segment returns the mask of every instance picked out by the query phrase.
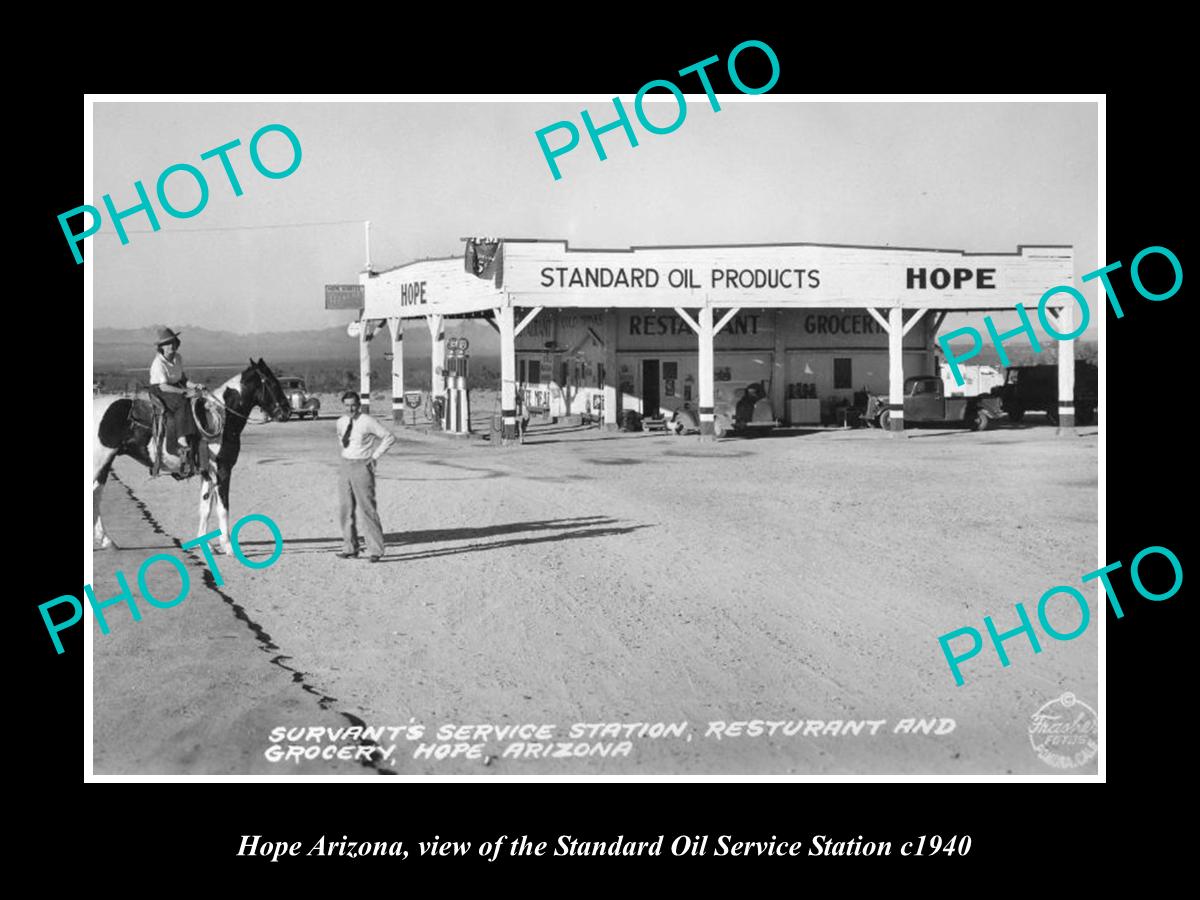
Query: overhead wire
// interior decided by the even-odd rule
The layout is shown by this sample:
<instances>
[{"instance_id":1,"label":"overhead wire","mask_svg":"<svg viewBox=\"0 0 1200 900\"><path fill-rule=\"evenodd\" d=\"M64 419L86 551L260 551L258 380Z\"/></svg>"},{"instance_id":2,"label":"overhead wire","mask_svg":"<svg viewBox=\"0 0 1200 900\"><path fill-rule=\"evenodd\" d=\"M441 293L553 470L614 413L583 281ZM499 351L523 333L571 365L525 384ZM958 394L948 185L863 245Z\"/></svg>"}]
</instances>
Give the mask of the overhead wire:
<instances>
[{"instance_id":1,"label":"overhead wire","mask_svg":"<svg viewBox=\"0 0 1200 900\"><path fill-rule=\"evenodd\" d=\"M364 220L342 220L338 221L293 223L262 225L230 226L203 228L198 228L146 230L137 230L125 229L125 234L153 234L157 233L182 234L209 232L241 231L289 228L314 227L350 225L361 225ZM116 231L102 231L97 234L110 235L117 235Z\"/></svg>"}]
</instances>

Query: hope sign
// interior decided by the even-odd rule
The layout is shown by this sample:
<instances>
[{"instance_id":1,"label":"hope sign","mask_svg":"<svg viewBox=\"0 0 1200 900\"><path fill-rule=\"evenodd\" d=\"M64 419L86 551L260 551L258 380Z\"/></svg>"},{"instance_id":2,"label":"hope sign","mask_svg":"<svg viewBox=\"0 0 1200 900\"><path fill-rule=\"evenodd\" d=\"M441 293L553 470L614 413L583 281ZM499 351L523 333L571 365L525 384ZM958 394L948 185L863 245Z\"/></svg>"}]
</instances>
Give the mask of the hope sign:
<instances>
[{"instance_id":1,"label":"hope sign","mask_svg":"<svg viewBox=\"0 0 1200 900\"><path fill-rule=\"evenodd\" d=\"M164 169L157 179L156 192L160 205L167 214L175 218L184 219L196 216L206 207L209 197L209 187L204 175L198 168L188 163L176 163ZM293 173L300 165L302 152L299 140L291 129L281 124L268 124L257 130L249 142L249 155L254 168L267 179L282 179ZM58 220L78 265L83 261L78 246L81 241L99 231L104 217L96 206L85 204L57 216ZM139 212L144 212L153 231L159 231L161 226L142 181L138 180L132 184L140 202L122 211L117 210L110 194L105 194L102 199L122 245L129 244L129 239L121 221ZM293 159L286 168L276 171L267 168L260 157L259 144L264 135L278 131L290 142ZM178 210L168 199L166 189L168 179L175 173L184 173L194 179L199 189L199 200L191 210ZM241 145L239 138L199 154L202 161L218 157L235 197L241 196L244 192L229 156L230 152ZM77 234L72 231L66 220L80 213L91 214L93 224Z\"/></svg>"},{"instance_id":2,"label":"hope sign","mask_svg":"<svg viewBox=\"0 0 1200 900\"><path fill-rule=\"evenodd\" d=\"M663 135L677 130L684 122L687 112L687 104L683 94L672 81L657 79L645 83L637 93L634 103L635 114L644 129L652 134ZM727 64L730 79L738 90L745 94L757 95L769 91L778 81L780 70L778 58L772 49L762 41L748 40L736 46L730 54ZM579 130L572 122L563 120L538 130L535 135L555 180L562 178L556 159L574 149L579 143ZM631 146L638 147L638 140L628 115L619 97L614 97L612 101L616 109L616 120L597 128L587 110L581 110L581 117L600 162L608 158L600 139L601 134L620 128L624 130ZM752 47L761 50L770 62L772 73L767 83L761 87L751 88L742 81L736 69L736 59L741 52ZM645 94L655 88L666 89L674 95L678 108L677 116L670 125L660 126L650 123L643 106ZM678 75L697 74L715 113L721 109L705 69L710 65L719 62L719 57L715 55L678 71ZM569 136L566 143L552 151L545 136L556 130L566 130Z\"/></svg>"},{"instance_id":3,"label":"hope sign","mask_svg":"<svg viewBox=\"0 0 1200 900\"><path fill-rule=\"evenodd\" d=\"M1037 309L1038 318L1045 333L1057 341L1075 340L1086 330L1091 318L1089 306L1081 292L1070 286L1060 285L1049 289L1041 296ZM1129 271L1135 289L1145 299L1157 302L1173 297L1182 288L1182 268L1177 256L1166 247L1152 246L1144 249L1133 258ZM976 328L966 326L937 337L937 343L945 354L946 362L958 386L965 384L959 364L979 354L983 346L983 337ZM1014 308L1022 322L1021 326L1004 333L999 333L991 316L985 316L984 320L1001 365L1008 367L1011 363L1004 347L1004 341L1022 334L1026 336L1034 353L1042 350L1025 306L1019 302ZM1071 332L1060 332L1052 326L1047 316L1048 300L1059 294L1068 294L1081 309L1081 321ZM1170 288L1162 292L1152 292L1143 284L1139 266L1150 255L1165 257L1173 270L1174 280ZM1125 314L1108 274L1123 267L1120 260L1081 276L1082 283L1099 278L1117 319L1123 318ZM955 268L953 277L955 290L974 279L978 288L995 288L991 280L995 270ZM926 270L909 268L907 272L907 289L912 290L927 290ZM952 279L948 269L936 269L929 273L928 284L939 290L947 287ZM954 352L949 343L962 334L972 338L972 347L960 354Z\"/></svg>"}]
</instances>

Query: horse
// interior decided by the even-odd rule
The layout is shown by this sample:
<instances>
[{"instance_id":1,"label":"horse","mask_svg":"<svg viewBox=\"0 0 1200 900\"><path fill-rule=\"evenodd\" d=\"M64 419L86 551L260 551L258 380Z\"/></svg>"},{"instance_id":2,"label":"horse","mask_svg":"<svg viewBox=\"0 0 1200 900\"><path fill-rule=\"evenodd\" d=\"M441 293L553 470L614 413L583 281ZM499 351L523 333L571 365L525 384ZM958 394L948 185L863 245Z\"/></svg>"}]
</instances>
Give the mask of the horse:
<instances>
[{"instance_id":1,"label":"horse","mask_svg":"<svg viewBox=\"0 0 1200 900\"><path fill-rule=\"evenodd\" d=\"M260 407L270 420L286 421L291 412L290 403L274 374L261 358L239 374L229 379L217 391L196 402L199 406L214 406L219 417L223 413L224 427L214 432L202 427L199 471L201 482L198 537L206 535L215 499L220 531L220 552L231 554L229 531L229 489L232 470L239 457L242 431L254 406ZM103 414L97 434L100 461L93 480L94 542L100 549L117 548L105 530L100 513L102 493L116 458L125 455L151 469L152 409L149 401L123 398L113 402ZM170 454L164 442L162 468L177 478L182 460Z\"/></svg>"}]
</instances>

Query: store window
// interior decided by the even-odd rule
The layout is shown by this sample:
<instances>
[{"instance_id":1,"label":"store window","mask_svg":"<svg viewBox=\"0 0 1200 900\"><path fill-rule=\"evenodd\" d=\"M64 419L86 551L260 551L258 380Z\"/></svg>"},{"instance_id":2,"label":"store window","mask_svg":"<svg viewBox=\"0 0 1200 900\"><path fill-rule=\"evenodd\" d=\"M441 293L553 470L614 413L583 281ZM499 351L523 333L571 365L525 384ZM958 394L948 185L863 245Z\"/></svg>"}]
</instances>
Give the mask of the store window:
<instances>
[{"instance_id":1,"label":"store window","mask_svg":"<svg viewBox=\"0 0 1200 900\"><path fill-rule=\"evenodd\" d=\"M540 362L535 360L530 360L528 363L528 383L535 384L540 383Z\"/></svg>"},{"instance_id":2,"label":"store window","mask_svg":"<svg viewBox=\"0 0 1200 900\"><path fill-rule=\"evenodd\" d=\"M522 358L518 363L518 381L522 383L526 383L526 361Z\"/></svg>"},{"instance_id":3,"label":"store window","mask_svg":"<svg viewBox=\"0 0 1200 900\"><path fill-rule=\"evenodd\" d=\"M834 389L852 389L852 379L851 358L834 358Z\"/></svg>"}]
</instances>

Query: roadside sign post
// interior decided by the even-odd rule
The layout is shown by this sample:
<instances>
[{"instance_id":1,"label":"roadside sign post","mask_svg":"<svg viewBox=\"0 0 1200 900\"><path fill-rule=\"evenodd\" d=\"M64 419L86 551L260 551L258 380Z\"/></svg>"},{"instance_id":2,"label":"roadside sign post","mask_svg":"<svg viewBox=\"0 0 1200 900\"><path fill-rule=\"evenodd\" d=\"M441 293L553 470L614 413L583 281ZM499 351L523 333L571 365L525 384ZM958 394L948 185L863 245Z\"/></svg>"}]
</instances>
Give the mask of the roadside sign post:
<instances>
[{"instance_id":1,"label":"roadside sign post","mask_svg":"<svg viewBox=\"0 0 1200 900\"><path fill-rule=\"evenodd\" d=\"M365 287L360 284L326 284L325 289L325 309L330 310L353 310L358 311L363 309L365 304Z\"/></svg>"},{"instance_id":2,"label":"roadside sign post","mask_svg":"<svg viewBox=\"0 0 1200 900\"><path fill-rule=\"evenodd\" d=\"M416 426L416 411L422 404L422 393L419 391L406 391L403 396L405 405L410 409L410 425Z\"/></svg>"}]
</instances>

